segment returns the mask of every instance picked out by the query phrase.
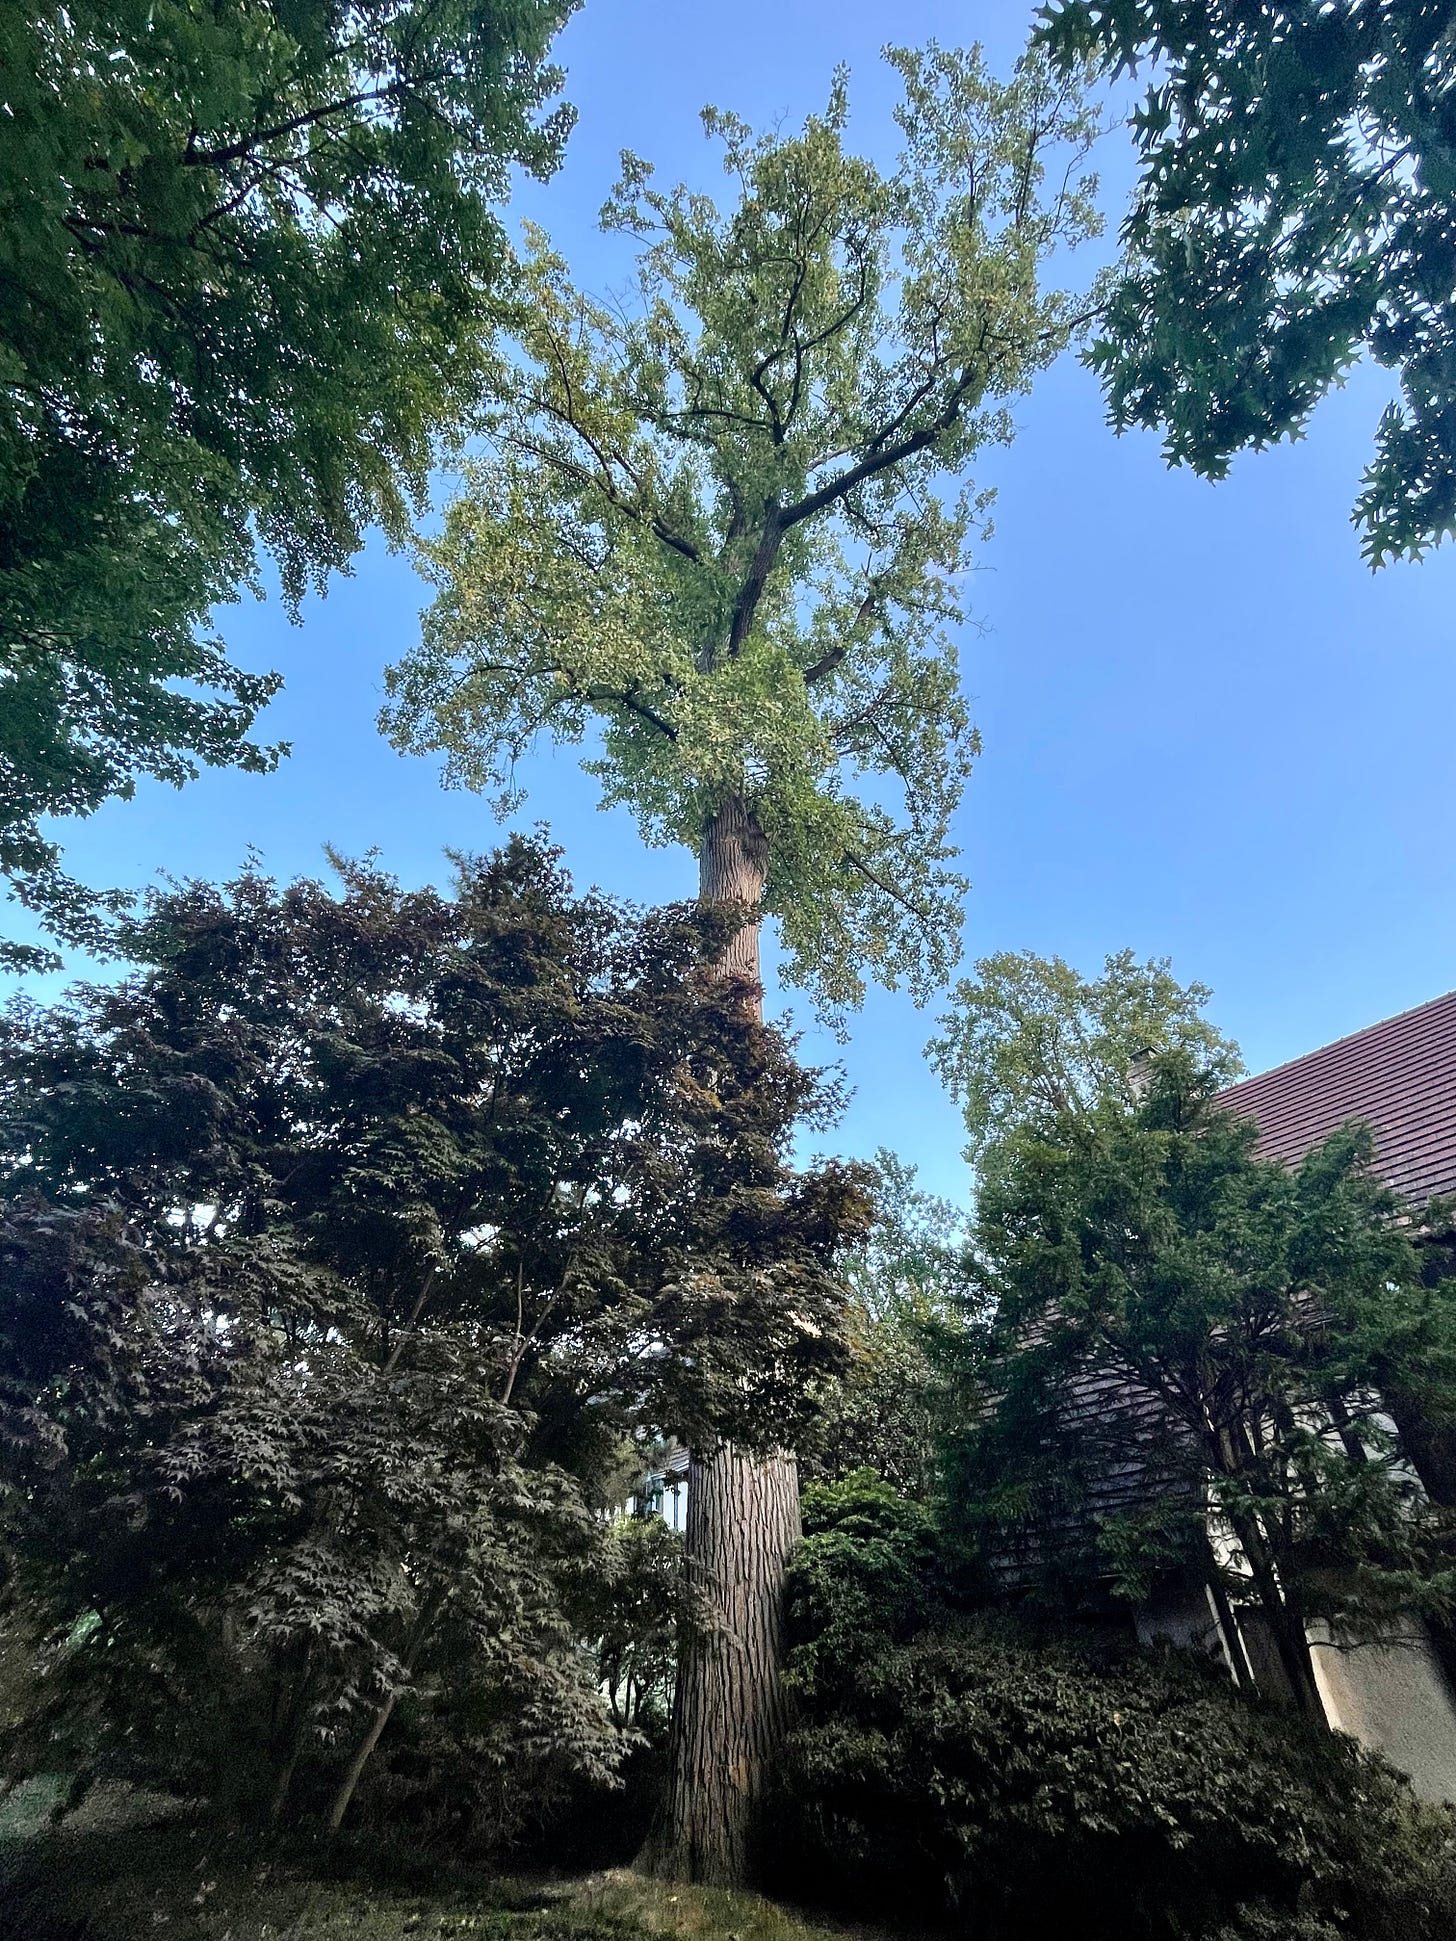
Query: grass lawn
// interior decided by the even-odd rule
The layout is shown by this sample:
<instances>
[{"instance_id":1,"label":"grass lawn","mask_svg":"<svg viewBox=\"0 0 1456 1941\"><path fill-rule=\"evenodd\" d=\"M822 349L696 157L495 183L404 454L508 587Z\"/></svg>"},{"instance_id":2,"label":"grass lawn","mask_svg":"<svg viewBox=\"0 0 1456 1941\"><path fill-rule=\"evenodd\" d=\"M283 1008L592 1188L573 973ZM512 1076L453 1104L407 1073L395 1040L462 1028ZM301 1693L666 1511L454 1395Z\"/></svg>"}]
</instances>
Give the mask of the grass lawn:
<instances>
[{"instance_id":1,"label":"grass lawn","mask_svg":"<svg viewBox=\"0 0 1456 1941\"><path fill-rule=\"evenodd\" d=\"M755 1895L665 1885L620 1870L572 1880L486 1876L432 1856L381 1851L377 1843L269 1847L168 1802L115 1792L94 1796L56 1828L48 1820L58 1790L37 1783L21 1790L0 1809L0 1935L6 1941L305 1941L434 1941L438 1937L478 1937L480 1941L845 1941L849 1930L814 1923Z\"/></svg>"}]
</instances>

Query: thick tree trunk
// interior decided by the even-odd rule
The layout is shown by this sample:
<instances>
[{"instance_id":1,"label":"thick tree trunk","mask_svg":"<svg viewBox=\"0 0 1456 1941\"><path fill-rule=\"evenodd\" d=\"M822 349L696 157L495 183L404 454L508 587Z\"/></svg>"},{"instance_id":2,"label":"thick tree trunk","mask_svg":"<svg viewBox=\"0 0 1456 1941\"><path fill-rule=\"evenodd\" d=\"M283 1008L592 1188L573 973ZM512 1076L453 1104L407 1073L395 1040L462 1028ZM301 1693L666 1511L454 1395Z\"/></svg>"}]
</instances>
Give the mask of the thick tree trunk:
<instances>
[{"instance_id":1,"label":"thick tree trunk","mask_svg":"<svg viewBox=\"0 0 1456 1941\"><path fill-rule=\"evenodd\" d=\"M760 1804L786 1721L782 1674L782 1606L785 1569L800 1532L797 1466L793 1455L777 1452L765 1458L723 1441L693 1456L689 1472L685 1544L692 1576L703 1594L709 1615L704 1634L685 1650L679 1665L672 1723L670 1775L665 1810L638 1863L660 1876L723 1885L743 1885L753 1873ZM755 914L761 903L767 872L767 842L749 808L731 799L708 822L700 860L700 897L703 902L733 903ZM722 969L747 985L746 1001L762 1016L758 917L753 914L723 952Z\"/></svg>"},{"instance_id":2,"label":"thick tree trunk","mask_svg":"<svg viewBox=\"0 0 1456 1941\"><path fill-rule=\"evenodd\" d=\"M685 1542L695 1576L708 1592L711 1622L680 1663L672 1726L672 1760L666 1809L642 1859L648 1870L669 1877L726 1886L742 1886L753 1874L763 1790L786 1725L782 1669L782 1597L785 1568L800 1534L797 1464L787 1453L761 1458L726 1442L690 1464Z\"/></svg>"},{"instance_id":3,"label":"thick tree trunk","mask_svg":"<svg viewBox=\"0 0 1456 1941\"><path fill-rule=\"evenodd\" d=\"M1260 1608L1288 1687L1288 1700L1309 1721L1322 1725L1328 1722L1315 1677L1304 1610L1292 1595L1292 1586L1282 1582L1264 1535L1253 1517L1229 1513L1230 1523L1248 1564Z\"/></svg>"},{"instance_id":4,"label":"thick tree trunk","mask_svg":"<svg viewBox=\"0 0 1456 1941\"><path fill-rule=\"evenodd\" d=\"M733 904L742 907L748 918L724 949L719 963L724 974L743 980L752 987L749 1001L756 1016L762 1017L762 988L759 940L761 923L758 915L767 879L768 849L765 835L751 811L740 799L731 798L707 822L701 847L699 901L705 904Z\"/></svg>"},{"instance_id":5,"label":"thick tree trunk","mask_svg":"<svg viewBox=\"0 0 1456 1941\"><path fill-rule=\"evenodd\" d=\"M1445 1508L1456 1507L1456 1429L1433 1423L1420 1404L1398 1389L1386 1388L1382 1397L1396 1425L1402 1451L1414 1469L1427 1494L1433 1502Z\"/></svg>"},{"instance_id":6,"label":"thick tree trunk","mask_svg":"<svg viewBox=\"0 0 1456 1941\"><path fill-rule=\"evenodd\" d=\"M1446 1510L1456 1508L1456 1427L1434 1423L1420 1403L1398 1387L1387 1384L1381 1396L1395 1424L1402 1453L1414 1469L1429 1499ZM1456 1620L1449 1616L1434 1616L1426 1621L1448 1685L1456 1694Z\"/></svg>"}]
</instances>

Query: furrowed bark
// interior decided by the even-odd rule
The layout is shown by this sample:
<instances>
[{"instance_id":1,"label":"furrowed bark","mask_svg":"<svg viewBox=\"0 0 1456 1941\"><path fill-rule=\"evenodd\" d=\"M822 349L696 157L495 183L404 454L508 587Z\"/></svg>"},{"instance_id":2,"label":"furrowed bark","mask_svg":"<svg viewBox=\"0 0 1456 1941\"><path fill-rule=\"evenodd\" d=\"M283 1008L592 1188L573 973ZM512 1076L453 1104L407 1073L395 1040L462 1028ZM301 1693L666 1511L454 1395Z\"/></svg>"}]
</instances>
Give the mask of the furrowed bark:
<instances>
[{"instance_id":1,"label":"furrowed bark","mask_svg":"<svg viewBox=\"0 0 1456 1941\"><path fill-rule=\"evenodd\" d=\"M670 1773L664 1810L638 1864L659 1876L727 1886L743 1885L753 1875L764 1789L787 1722L782 1675L782 1612L785 1570L801 1531L796 1458L780 1451L764 1458L726 1441L694 1453L690 1461L685 1544L689 1566L710 1613L703 1635L685 1648L679 1666L672 1721ZM767 841L746 803L732 798L708 821L700 857L700 899L706 903L731 903L758 912L767 875ZM734 935L719 960L724 974L742 980L755 1015L763 1015L757 914Z\"/></svg>"},{"instance_id":2,"label":"furrowed bark","mask_svg":"<svg viewBox=\"0 0 1456 1941\"><path fill-rule=\"evenodd\" d=\"M762 1018L762 990L759 941L761 920L758 916L766 884L768 856L767 841L752 811L738 798L731 798L708 820L701 849L699 899L702 904L734 904L753 914L726 945L718 962L724 975L744 980L753 989L750 1001L754 1016Z\"/></svg>"},{"instance_id":3,"label":"furrowed bark","mask_svg":"<svg viewBox=\"0 0 1456 1941\"><path fill-rule=\"evenodd\" d=\"M784 1572L800 1533L797 1466L793 1455L758 1456L726 1442L691 1463L685 1544L696 1578L710 1590L712 1623L680 1663L672 1724L672 1759L666 1810L643 1858L648 1870L667 1877L723 1886L742 1886L754 1872L763 1791L787 1723L782 1673L782 1603Z\"/></svg>"}]
</instances>

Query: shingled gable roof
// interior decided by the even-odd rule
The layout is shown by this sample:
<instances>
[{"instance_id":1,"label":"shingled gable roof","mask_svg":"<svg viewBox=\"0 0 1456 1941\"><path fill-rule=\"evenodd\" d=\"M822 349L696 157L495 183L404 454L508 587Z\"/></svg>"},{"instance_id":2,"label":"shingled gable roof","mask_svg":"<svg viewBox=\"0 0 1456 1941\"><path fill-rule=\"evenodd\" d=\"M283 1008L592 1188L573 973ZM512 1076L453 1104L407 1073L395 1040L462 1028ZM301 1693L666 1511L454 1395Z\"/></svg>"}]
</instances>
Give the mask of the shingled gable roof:
<instances>
[{"instance_id":1,"label":"shingled gable roof","mask_svg":"<svg viewBox=\"0 0 1456 1941\"><path fill-rule=\"evenodd\" d=\"M1389 1184L1416 1208L1435 1195L1456 1195L1456 990L1445 995L1227 1089L1219 1102L1258 1123L1260 1154L1292 1163L1346 1120L1365 1120L1374 1132L1376 1164Z\"/></svg>"}]
</instances>

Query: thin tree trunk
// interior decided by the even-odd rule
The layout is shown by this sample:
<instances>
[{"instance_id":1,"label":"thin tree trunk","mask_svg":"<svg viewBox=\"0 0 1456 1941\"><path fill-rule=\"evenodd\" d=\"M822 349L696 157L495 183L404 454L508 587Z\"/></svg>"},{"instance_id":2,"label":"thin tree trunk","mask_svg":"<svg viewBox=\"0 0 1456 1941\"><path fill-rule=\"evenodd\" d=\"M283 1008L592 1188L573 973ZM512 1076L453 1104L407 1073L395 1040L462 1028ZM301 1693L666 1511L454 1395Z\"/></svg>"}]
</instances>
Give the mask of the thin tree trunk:
<instances>
[{"instance_id":1,"label":"thin tree trunk","mask_svg":"<svg viewBox=\"0 0 1456 1941\"><path fill-rule=\"evenodd\" d=\"M1426 1493L1433 1502L1445 1508L1456 1507L1456 1428L1434 1423L1420 1404L1397 1387L1386 1385L1381 1397L1395 1423L1402 1452L1413 1467Z\"/></svg>"},{"instance_id":2,"label":"thin tree trunk","mask_svg":"<svg viewBox=\"0 0 1456 1941\"><path fill-rule=\"evenodd\" d=\"M664 1810L638 1864L659 1876L723 1885L743 1885L753 1871L761 1803L786 1721L782 1673L782 1607L786 1565L801 1532L796 1458L780 1451L763 1458L727 1441L690 1459L685 1545L690 1572L708 1607L703 1634L686 1647L679 1662L672 1719L670 1773ZM767 842L755 818L743 801L731 798L708 822L700 858L700 901L741 905L750 916L724 949L720 962L724 974L744 981L746 1003L762 1017L758 913L767 876Z\"/></svg>"},{"instance_id":3,"label":"thin tree trunk","mask_svg":"<svg viewBox=\"0 0 1456 1941\"><path fill-rule=\"evenodd\" d=\"M366 1734L348 1764L337 1788L327 1818L328 1831L335 1832L340 1828L360 1779L391 1717L398 1695L398 1689L392 1689L378 1706Z\"/></svg>"},{"instance_id":4,"label":"thin tree trunk","mask_svg":"<svg viewBox=\"0 0 1456 1941\"><path fill-rule=\"evenodd\" d=\"M267 1819L270 1828L276 1829L282 1822L296 1769L302 1752L307 1703L313 1676L313 1647L311 1641L300 1645L298 1673L277 1735L281 1740L281 1756L268 1808Z\"/></svg>"},{"instance_id":5,"label":"thin tree trunk","mask_svg":"<svg viewBox=\"0 0 1456 1941\"><path fill-rule=\"evenodd\" d=\"M1315 1677L1300 1586L1296 1576L1255 1514L1224 1504L1220 1505L1244 1556L1256 1596L1288 1690L1287 1695L1292 1706L1315 1723L1329 1724ZM1232 1423L1210 1424L1205 1449L1213 1469L1239 1488L1258 1461L1247 1419L1239 1418Z\"/></svg>"},{"instance_id":6,"label":"thin tree trunk","mask_svg":"<svg viewBox=\"0 0 1456 1941\"><path fill-rule=\"evenodd\" d=\"M1270 1547L1254 1516L1225 1511L1248 1564L1260 1607L1281 1664L1294 1708L1314 1723L1328 1724L1315 1677L1303 1609L1294 1596L1292 1586L1281 1582Z\"/></svg>"},{"instance_id":7,"label":"thin tree trunk","mask_svg":"<svg viewBox=\"0 0 1456 1941\"><path fill-rule=\"evenodd\" d=\"M292 1742L278 1770L268 1807L267 1822L270 1829L276 1830L281 1824L302 1749L302 1734L300 1729L295 1734Z\"/></svg>"},{"instance_id":8,"label":"thin tree trunk","mask_svg":"<svg viewBox=\"0 0 1456 1941\"><path fill-rule=\"evenodd\" d=\"M326 1822L329 1832L336 1832L340 1828L361 1778L388 1724L402 1688L396 1685L379 1704L360 1744L351 1758L336 1788ZM415 1660L444 1604L444 1596L438 1590L424 1599L400 1659L401 1665L406 1674L412 1671Z\"/></svg>"}]
</instances>

